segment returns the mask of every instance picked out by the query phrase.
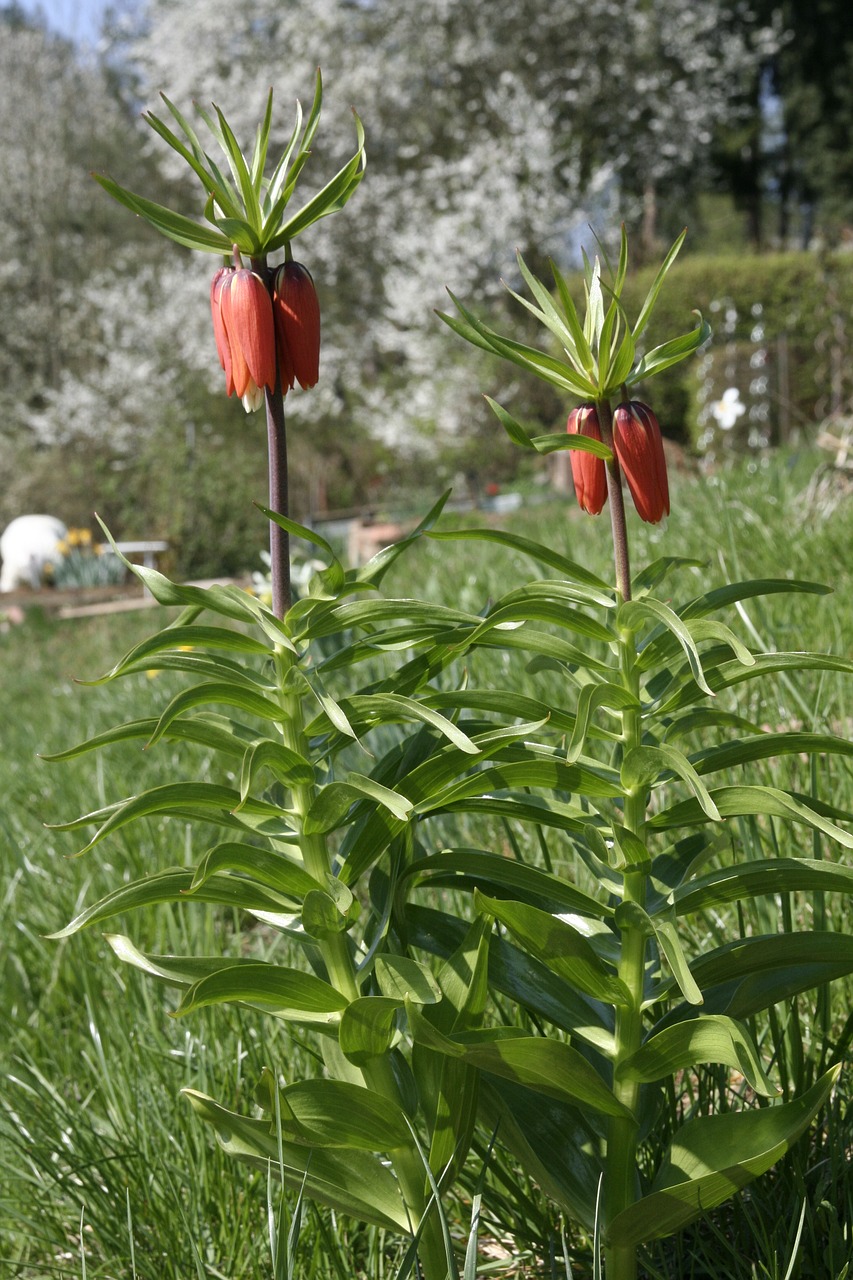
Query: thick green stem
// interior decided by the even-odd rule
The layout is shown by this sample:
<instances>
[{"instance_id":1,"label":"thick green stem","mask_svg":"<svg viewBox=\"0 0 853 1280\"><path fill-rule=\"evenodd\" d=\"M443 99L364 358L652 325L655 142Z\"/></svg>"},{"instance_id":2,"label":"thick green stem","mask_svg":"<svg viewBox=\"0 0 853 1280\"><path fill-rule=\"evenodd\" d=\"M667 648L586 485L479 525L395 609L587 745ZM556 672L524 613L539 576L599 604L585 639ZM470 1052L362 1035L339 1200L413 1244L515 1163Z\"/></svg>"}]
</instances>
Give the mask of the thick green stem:
<instances>
[{"instance_id":1,"label":"thick green stem","mask_svg":"<svg viewBox=\"0 0 853 1280\"><path fill-rule=\"evenodd\" d=\"M276 659L279 693L283 714L281 725L283 744L306 759L310 758L305 732L302 698L300 692L290 686L289 675L295 658L289 650L280 649ZM418 1151L413 1147L399 1149L392 1153L393 1166L414 1227L418 1227L423 1216L428 1196L425 1171ZM356 969L345 931L317 940L327 971L329 980L350 1002L361 995ZM420 1240L419 1254L424 1280L446 1280L448 1268L438 1212L431 1211ZM305 869L320 885L324 884L331 868L330 854L323 835L302 833L299 842ZM361 1069L365 1085L397 1105L402 1103L389 1058L382 1056L374 1059ZM295 820L300 829L317 793L315 784L293 786L291 793Z\"/></svg>"},{"instance_id":2,"label":"thick green stem","mask_svg":"<svg viewBox=\"0 0 853 1280\"><path fill-rule=\"evenodd\" d=\"M644 986L646 939L642 930L627 917L621 929L621 951L619 975L629 991L629 1001L617 1010L615 1033L614 1094L627 1110L629 1115L611 1118L608 1129L605 1187L605 1218L609 1222L637 1199L637 1164L639 1083L622 1078L620 1066L639 1049L642 1038L642 1006ZM637 1280L636 1250L632 1247L607 1246L606 1251L606 1280ZM633 634L626 632L621 635L621 672L623 685L636 697L639 689L639 679L635 664L635 644ZM629 794L625 796L624 826L633 833L641 836L646 815L643 795ZM644 906L647 884L645 871L628 869L624 873L624 902ZM642 723L639 711L627 708L623 713L623 748L626 753L642 741Z\"/></svg>"}]
</instances>

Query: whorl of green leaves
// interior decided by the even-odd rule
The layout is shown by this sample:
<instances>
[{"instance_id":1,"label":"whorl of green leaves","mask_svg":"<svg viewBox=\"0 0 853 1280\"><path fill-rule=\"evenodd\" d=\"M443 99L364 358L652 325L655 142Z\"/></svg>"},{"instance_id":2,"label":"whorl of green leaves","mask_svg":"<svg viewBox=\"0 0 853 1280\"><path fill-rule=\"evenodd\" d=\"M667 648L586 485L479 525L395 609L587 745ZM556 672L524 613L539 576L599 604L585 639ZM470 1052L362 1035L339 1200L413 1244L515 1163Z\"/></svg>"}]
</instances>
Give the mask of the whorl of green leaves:
<instances>
[{"instance_id":1,"label":"whorl of green leaves","mask_svg":"<svg viewBox=\"0 0 853 1280\"><path fill-rule=\"evenodd\" d=\"M316 221L343 208L363 178L366 162L363 126L354 111L358 147L349 161L299 211L291 213L288 207L303 168L311 153L311 145L319 124L322 101L322 80L318 69L312 108L304 121L300 103L296 103L296 120L288 142L270 174L266 172L272 122L273 93L271 89L249 161L245 158L223 112L214 105L212 114L197 105L194 109L220 148L226 162L225 169L205 150L193 125L165 95L161 95L178 132L149 111L144 117L150 126L181 156L200 181L205 195L204 216L209 226L131 192L104 175L92 175L110 195L178 244L201 251L228 256L236 243L241 252L256 259L285 246Z\"/></svg>"},{"instance_id":2,"label":"whorl of green leaves","mask_svg":"<svg viewBox=\"0 0 853 1280\"><path fill-rule=\"evenodd\" d=\"M451 293L458 316L439 313L446 324L473 345L505 359L581 400L604 400L688 358L712 335L710 327L697 311L697 325L690 331L641 354L639 344L667 275L685 239L686 231L676 239L655 277L633 325L629 320L621 301L628 265L627 236L623 225L618 263L614 271L602 246L601 253L609 281L603 277L600 257L591 262L584 253L585 314L582 321L564 275L552 260L553 285L547 286L530 271L519 252L517 258L520 273L533 296L533 302L507 285L509 293L547 329L563 350L560 357L518 342L489 328ZM499 404L485 397L511 439L519 446L545 453L567 448L585 450L609 459L608 447L578 434L559 434L530 438L522 426Z\"/></svg>"}]
</instances>

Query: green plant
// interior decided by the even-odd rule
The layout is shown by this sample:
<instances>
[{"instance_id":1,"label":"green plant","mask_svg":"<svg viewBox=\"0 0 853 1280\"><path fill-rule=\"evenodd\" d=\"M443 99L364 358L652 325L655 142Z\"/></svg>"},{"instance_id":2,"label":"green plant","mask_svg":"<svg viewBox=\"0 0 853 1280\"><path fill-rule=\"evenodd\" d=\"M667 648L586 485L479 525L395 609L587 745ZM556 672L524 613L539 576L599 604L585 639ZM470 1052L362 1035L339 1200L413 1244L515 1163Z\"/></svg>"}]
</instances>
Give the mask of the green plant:
<instances>
[{"instance_id":1,"label":"green plant","mask_svg":"<svg viewBox=\"0 0 853 1280\"><path fill-rule=\"evenodd\" d=\"M624 232L616 271L588 262L584 320L556 268L557 299L520 263L535 303L516 295L560 341L566 357L558 359L494 333L462 305L448 324L467 339L590 401L587 429L531 440L505 408L491 404L510 436L527 449L573 448L577 478L605 478L615 547L616 588L547 545L497 529L436 530L442 499L411 534L358 570L346 570L323 539L277 510L263 509L276 531L307 539L326 562L292 605L286 542L272 539L272 608L234 588L181 586L150 569L133 569L161 604L180 608L176 621L130 650L103 680L163 669L195 677L155 715L123 724L51 758L67 759L122 742L200 744L214 760L202 777L170 781L61 825L66 831L93 828L82 854L146 817L177 816L197 832L222 835L193 850L193 865L146 872L84 909L57 937L154 903L206 903L244 911L281 936L301 962L216 955L147 955L123 934L109 937L115 954L182 993L176 1016L231 1002L313 1033L321 1074L293 1080L281 1061L262 1070L254 1096L261 1115L233 1110L196 1089L186 1095L232 1155L280 1173L292 1190L410 1239L427 1280L460 1274L441 1201L461 1173L478 1125L485 1125L562 1210L604 1246L607 1280L633 1280L642 1243L674 1233L773 1165L809 1125L830 1093L839 1064L781 1104L748 1022L760 1011L853 969L847 935L786 928L766 936L736 937L690 958L686 926L700 913L771 894L850 892L853 872L791 845L767 854L762 839L782 821L853 848L842 811L813 797L740 781L709 787L704 780L783 753L851 755L851 744L834 735L773 731L712 699L758 677L805 669L851 672L853 664L826 654L760 652L713 615L764 594L825 592L812 582L760 579L704 591L675 607L652 594L691 559L667 555L631 575L621 467L642 517L657 523L670 503L657 423L650 409L633 401L611 413L610 397L691 355L708 335L705 323L637 358L637 346L681 241L675 242L632 325L620 300L628 262ZM505 592L484 612L379 594L385 574L422 538L475 540L532 559L542 576ZM274 493L284 504L282 374L270 385L243 344L255 389L265 386ZM740 1096L723 1112L691 1096L691 1075L707 1063L739 1076ZM730 859L732 821L754 827L753 857ZM488 688L477 680L481 655L503 656L505 680ZM512 673L520 661L544 691L516 693ZM276 1269L289 1268L283 1227L275 1236ZM664 1149L649 1140L664 1113L671 1131Z\"/></svg>"}]
</instances>

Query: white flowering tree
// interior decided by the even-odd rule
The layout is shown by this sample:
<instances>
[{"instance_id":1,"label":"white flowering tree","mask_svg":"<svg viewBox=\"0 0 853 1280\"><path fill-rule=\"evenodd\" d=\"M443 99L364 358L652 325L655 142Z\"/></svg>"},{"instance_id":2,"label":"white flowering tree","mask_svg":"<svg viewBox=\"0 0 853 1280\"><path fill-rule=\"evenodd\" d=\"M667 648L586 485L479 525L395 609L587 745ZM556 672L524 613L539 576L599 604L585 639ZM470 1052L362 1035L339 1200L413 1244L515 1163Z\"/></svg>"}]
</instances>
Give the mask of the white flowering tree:
<instances>
[{"instance_id":1,"label":"white flowering tree","mask_svg":"<svg viewBox=\"0 0 853 1280\"><path fill-rule=\"evenodd\" d=\"M374 432L406 448L436 432L452 435L483 412L471 396L472 364L456 372L452 347L432 316L447 284L470 297L495 293L498 276L515 276L515 248L576 260L578 239L589 219L645 211L647 238L655 238L651 216L676 188L679 206L690 181L702 178L715 124L729 113L752 56L725 18L730 9L720 0L689 7L670 0L544 5L537 0L428 0L416 6L381 0L366 5L347 0L254 0L236 10L227 0L175 4L168 0L148 0L141 25L121 31L116 51L136 65L140 96L152 105L160 88L181 105L214 98L226 108L239 136L247 138L267 87L274 84L279 98L310 96L313 67L321 63L327 88L327 139L316 159L318 175L335 171L349 140L348 104L361 109L368 127L369 180L361 187L354 217L331 232L321 224L310 241L311 263L324 304L324 411L330 424L353 411L354 371L365 374L356 411Z\"/></svg>"}]
</instances>

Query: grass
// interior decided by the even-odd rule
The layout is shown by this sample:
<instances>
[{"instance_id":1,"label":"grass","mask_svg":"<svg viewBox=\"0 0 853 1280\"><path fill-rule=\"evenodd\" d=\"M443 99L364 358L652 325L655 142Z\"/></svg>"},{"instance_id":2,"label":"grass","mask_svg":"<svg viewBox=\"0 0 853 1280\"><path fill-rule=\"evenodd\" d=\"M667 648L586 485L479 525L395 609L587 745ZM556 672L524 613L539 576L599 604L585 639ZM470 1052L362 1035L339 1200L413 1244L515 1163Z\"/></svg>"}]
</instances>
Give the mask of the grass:
<instances>
[{"instance_id":1,"label":"grass","mask_svg":"<svg viewBox=\"0 0 853 1280\"><path fill-rule=\"evenodd\" d=\"M108 757L50 767L36 758L145 711L153 683L143 674L103 688L77 687L72 677L94 677L159 623L150 612L89 621L53 622L36 613L1 637L3 740L0 762L0 1016L7 1033L0 1042L0 1275L31 1280L82 1276L102 1280L271 1276L266 1176L227 1161L178 1096L184 1085L211 1091L230 1104L246 1103L263 1063L277 1060L291 1079L318 1070L309 1042L229 1005L179 1021L167 1017L174 998L117 961L96 931L57 943L45 938L87 902L144 870L190 860L189 833L178 820L138 824L80 860L72 858L76 835L44 827L140 789L174 779L176 750L164 742L140 763L138 747L114 747ZM783 596L747 602L739 626L769 648L845 651L853 631L853 504L815 512L803 498L815 459L790 455L760 467L714 477L675 477L672 516L665 530L633 524L634 566L668 553L702 559L708 568L681 570L680 597L735 577L792 576L826 581L836 589L833 597ZM801 1143L782 1166L688 1234L649 1252L649 1279L844 1277L853 1265L853 1187L847 1154L853 1141L850 1075L844 1075L823 1129ZM503 1277L564 1275L559 1220L540 1194L496 1152L483 1197L482 1274ZM529 560L497 548L487 556L476 544L423 542L402 561L385 588L474 609L537 571ZM390 1280L402 1252L381 1234L309 1209L300 1235L298 1274L314 1280L355 1275ZM828 997L811 997L772 1012L784 1034L778 1072L792 1087L849 1046L852 983L838 982ZM231 914L163 906L128 921L127 930L153 952L273 952L279 942ZM800 722L807 728L849 734L853 716L849 680L804 671L763 685L762 717L774 727ZM515 515L511 525L610 577L606 516L592 522L565 503L549 500ZM779 928L793 904L768 902L703 921L693 943L700 948L736 931ZM819 762L819 793L840 808L853 811L853 778L846 762ZM830 854L788 830L742 821L737 837L758 851L799 839L798 853ZM814 782L804 761L789 758L764 765L761 780L808 793ZM849 932L853 926L848 903L834 899L825 906L828 927ZM727 1106L726 1087L708 1070L695 1080L696 1092ZM470 1208L461 1202L454 1211L453 1232L464 1241ZM575 1241L574 1275L588 1275L588 1246ZM466 832L465 843L506 841L506 832ZM521 667L482 673L492 681L527 679ZM756 715L756 689L749 688L737 709ZM198 749L194 766L203 774L206 754ZM159 675L157 703L170 677Z\"/></svg>"}]
</instances>

